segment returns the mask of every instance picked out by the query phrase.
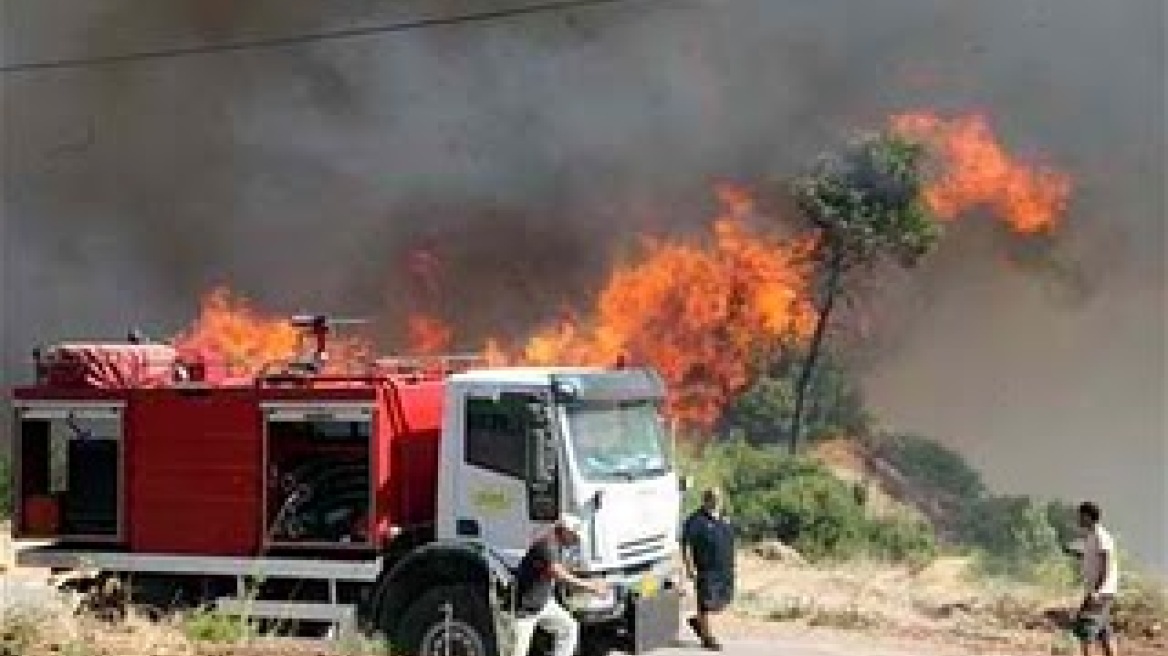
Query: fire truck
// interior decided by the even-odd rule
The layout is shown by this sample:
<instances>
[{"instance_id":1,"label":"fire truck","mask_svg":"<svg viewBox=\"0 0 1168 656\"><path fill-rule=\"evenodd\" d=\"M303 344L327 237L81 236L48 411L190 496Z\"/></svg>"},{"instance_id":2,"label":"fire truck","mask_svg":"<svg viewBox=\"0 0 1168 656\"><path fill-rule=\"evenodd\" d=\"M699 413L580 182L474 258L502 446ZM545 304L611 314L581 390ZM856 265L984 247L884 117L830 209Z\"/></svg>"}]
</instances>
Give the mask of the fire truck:
<instances>
[{"instance_id":1,"label":"fire truck","mask_svg":"<svg viewBox=\"0 0 1168 656\"><path fill-rule=\"evenodd\" d=\"M676 563L676 536L683 483L672 468L670 432L659 415L664 385L654 371L635 368L490 368L466 357L378 358L341 371L327 363L328 316L295 319L316 340L304 356L238 377L212 358L185 354L168 345L143 343L68 343L34 351L35 381L13 389L14 532L20 546L17 564L61 571L87 569L124 583L136 598L171 607L189 603L260 621L363 631L384 637L403 654L493 656L509 652L509 619L515 603L514 569L530 543L564 513L576 515L586 527L579 545L565 558L578 575L607 580L612 591L607 597L559 590L560 601L581 621L584 648L616 639L635 654L672 642L677 635L680 591Z\"/></svg>"}]
</instances>

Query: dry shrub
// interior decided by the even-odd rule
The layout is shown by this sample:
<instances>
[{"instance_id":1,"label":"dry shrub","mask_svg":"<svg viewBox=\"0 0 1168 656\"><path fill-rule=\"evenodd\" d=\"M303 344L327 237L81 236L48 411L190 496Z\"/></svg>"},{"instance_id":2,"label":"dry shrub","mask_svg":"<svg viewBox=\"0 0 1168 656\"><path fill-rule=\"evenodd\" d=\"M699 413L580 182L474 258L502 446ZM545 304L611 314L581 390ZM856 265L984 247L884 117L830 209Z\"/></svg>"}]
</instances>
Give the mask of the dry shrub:
<instances>
[{"instance_id":1,"label":"dry shrub","mask_svg":"<svg viewBox=\"0 0 1168 656\"><path fill-rule=\"evenodd\" d=\"M1124 581L1114 609L1114 625L1121 634L1134 638L1159 639L1168 635L1168 587L1147 576L1131 575Z\"/></svg>"},{"instance_id":2,"label":"dry shrub","mask_svg":"<svg viewBox=\"0 0 1168 656\"><path fill-rule=\"evenodd\" d=\"M0 617L0 656L26 656L42 639L43 630L42 625L47 619L43 614L27 608L18 608L4 609Z\"/></svg>"}]
</instances>

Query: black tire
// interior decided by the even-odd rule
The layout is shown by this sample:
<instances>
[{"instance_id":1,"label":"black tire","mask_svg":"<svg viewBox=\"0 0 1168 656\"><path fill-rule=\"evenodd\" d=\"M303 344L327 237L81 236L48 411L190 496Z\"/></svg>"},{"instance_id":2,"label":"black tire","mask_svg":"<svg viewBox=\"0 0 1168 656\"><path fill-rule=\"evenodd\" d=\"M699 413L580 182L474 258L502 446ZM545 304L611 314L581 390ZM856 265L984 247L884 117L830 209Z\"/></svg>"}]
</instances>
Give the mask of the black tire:
<instances>
[{"instance_id":1,"label":"black tire","mask_svg":"<svg viewBox=\"0 0 1168 656\"><path fill-rule=\"evenodd\" d=\"M579 647L577 652L579 656L607 656L623 647L621 637L617 633L616 627L605 624L582 627Z\"/></svg>"},{"instance_id":2,"label":"black tire","mask_svg":"<svg viewBox=\"0 0 1168 656\"><path fill-rule=\"evenodd\" d=\"M541 628L537 628L533 636L529 649L528 656L552 656L554 653L555 641L553 636Z\"/></svg>"},{"instance_id":3,"label":"black tire","mask_svg":"<svg viewBox=\"0 0 1168 656\"><path fill-rule=\"evenodd\" d=\"M491 612L483 595L476 587L466 584L439 587L426 592L410 605L397 624L392 641L396 652L416 656L445 656L444 644L447 639L451 640L449 656L499 656ZM447 617L448 608L450 616L448 624Z\"/></svg>"}]
</instances>

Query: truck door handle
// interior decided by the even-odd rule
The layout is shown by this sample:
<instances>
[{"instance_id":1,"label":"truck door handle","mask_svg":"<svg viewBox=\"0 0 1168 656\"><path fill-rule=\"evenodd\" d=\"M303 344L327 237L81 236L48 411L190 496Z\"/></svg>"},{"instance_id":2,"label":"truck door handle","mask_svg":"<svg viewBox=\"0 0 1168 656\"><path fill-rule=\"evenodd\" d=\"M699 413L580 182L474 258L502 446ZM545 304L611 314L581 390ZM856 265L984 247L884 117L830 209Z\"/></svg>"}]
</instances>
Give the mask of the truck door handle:
<instances>
[{"instance_id":1,"label":"truck door handle","mask_svg":"<svg viewBox=\"0 0 1168 656\"><path fill-rule=\"evenodd\" d=\"M458 536L473 537L479 537L481 533L479 522L474 519L459 518L456 523L456 533Z\"/></svg>"}]
</instances>

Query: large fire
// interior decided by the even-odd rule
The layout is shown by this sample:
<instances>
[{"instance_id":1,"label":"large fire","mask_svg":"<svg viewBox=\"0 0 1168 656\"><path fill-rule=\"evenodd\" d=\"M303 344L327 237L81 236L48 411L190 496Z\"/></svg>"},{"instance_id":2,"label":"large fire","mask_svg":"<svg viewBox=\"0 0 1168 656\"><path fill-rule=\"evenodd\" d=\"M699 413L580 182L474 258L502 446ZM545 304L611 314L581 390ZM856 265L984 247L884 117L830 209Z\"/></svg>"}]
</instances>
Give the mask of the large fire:
<instances>
[{"instance_id":1,"label":"large fire","mask_svg":"<svg viewBox=\"0 0 1168 656\"><path fill-rule=\"evenodd\" d=\"M747 226L755 205L746 192L726 185L717 190L724 210L713 222L712 232L703 239L644 239L639 259L615 268L600 293L594 315L584 319L568 312L556 324L538 331L519 348L505 349L498 340L487 343L487 359L494 364L611 366L621 361L654 367L661 373L671 394L667 402L672 416L694 426L710 426L731 397L749 383L755 358L786 340L809 334L815 315L808 298L806 250L801 242L786 243L753 231ZM253 375L268 363L287 360L304 348L299 331L282 318L265 316L226 289L214 289L203 300L200 315L190 329L175 339L177 347L227 361L236 375ZM418 314L407 319L411 353L436 354L449 348L453 330L435 317ZM370 351L367 344L357 339L330 343L333 364L347 364Z\"/></svg>"},{"instance_id":2,"label":"large fire","mask_svg":"<svg viewBox=\"0 0 1168 656\"><path fill-rule=\"evenodd\" d=\"M486 358L491 365L647 365L661 372L669 390L668 409L673 417L697 429L711 426L734 395L748 385L759 358L788 341L807 338L817 317L812 301L813 272L808 238L782 239L751 229L757 212L751 195L727 184L716 189L722 212L712 221L710 233L682 238L644 238L636 258L615 266L600 289L594 308L584 312L565 310L559 320L515 344L497 338L486 341ZM893 116L893 129L930 147L938 166L926 189L926 202L939 217L949 220L974 207L987 207L1020 234L1052 231L1067 203L1071 183L1063 173L1021 164L1004 151L983 117L975 115L946 119L924 112ZM200 315L192 327L175 340L180 349L227 361L236 375L253 375L268 363L287 360L303 352L302 333L283 318L263 315L225 289L215 289L204 298ZM416 355L436 355L450 348L455 330L435 316L416 312L403 325L409 341L404 350ZM418 250L408 262L412 273L425 283L424 296L429 300L440 293L439 262L430 250ZM371 351L367 342L351 338L331 341L332 367L366 362Z\"/></svg>"},{"instance_id":3,"label":"large fire","mask_svg":"<svg viewBox=\"0 0 1168 656\"><path fill-rule=\"evenodd\" d=\"M712 233L706 241L678 239L645 239L640 259L614 269L599 296L594 316L585 320L569 315L531 337L513 360L539 365L612 365L620 361L652 366L661 373L669 390L668 404L671 416L690 425L707 427L714 422L729 399L748 384L757 356L776 347L783 340L808 335L816 315L808 297L805 249L801 243L786 243L752 231L746 224L755 207L747 193L725 185L717 190L725 211L714 220Z\"/></svg>"},{"instance_id":4,"label":"large fire","mask_svg":"<svg viewBox=\"0 0 1168 656\"><path fill-rule=\"evenodd\" d=\"M1029 166L1011 157L995 137L985 117L978 114L944 118L930 112L913 112L893 116L891 122L894 130L929 147L939 165L936 178L925 188L925 199L931 210L942 219L952 219L973 207L986 207L1016 231L1025 234L1048 232L1055 228L1067 204L1071 187L1067 174L1049 168Z\"/></svg>"}]
</instances>

